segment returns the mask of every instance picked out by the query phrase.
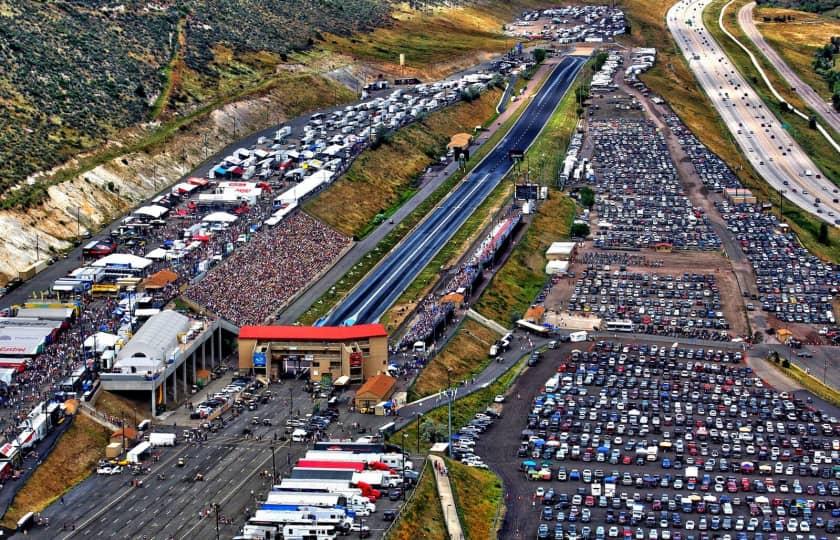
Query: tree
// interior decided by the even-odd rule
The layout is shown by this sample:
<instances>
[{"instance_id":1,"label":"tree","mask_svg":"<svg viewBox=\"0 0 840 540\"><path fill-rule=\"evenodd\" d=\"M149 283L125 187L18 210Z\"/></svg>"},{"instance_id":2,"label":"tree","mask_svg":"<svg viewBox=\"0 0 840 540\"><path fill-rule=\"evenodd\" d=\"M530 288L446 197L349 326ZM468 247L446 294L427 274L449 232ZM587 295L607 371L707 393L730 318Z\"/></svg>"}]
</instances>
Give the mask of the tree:
<instances>
[{"instance_id":1,"label":"tree","mask_svg":"<svg viewBox=\"0 0 840 540\"><path fill-rule=\"evenodd\" d=\"M541 48L533 49L532 55L534 60L537 64L542 64L545 60L547 55L546 50Z\"/></svg>"},{"instance_id":2,"label":"tree","mask_svg":"<svg viewBox=\"0 0 840 540\"><path fill-rule=\"evenodd\" d=\"M814 130L817 129L817 121L815 116L811 116L809 119L809 128Z\"/></svg>"},{"instance_id":3,"label":"tree","mask_svg":"<svg viewBox=\"0 0 840 540\"><path fill-rule=\"evenodd\" d=\"M782 363L782 367L789 369L791 366L790 361L786 358L785 358Z\"/></svg>"},{"instance_id":4,"label":"tree","mask_svg":"<svg viewBox=\"0 0 840 540\"><path fill-rule=\"evenodd\" d=\"M446 439L447 433L442 425L428 418L424 418L420 427L420 436L422 440L430 443L434 443Z\"/></svg>"},{"instance_id":5,"label":"tree","mask_svg":"<svg viewBox=\"0 0 840 540\"><path fill-rule=\"evenodd\" d=\"M598 53L595 58L593 62L592 67L593 72L596 72L600 70L608 59L608 52L603 52Z\"/></svg>"},{"instance_id":6,"label":"tree","mask_svg":"<svg viewBox=\"0 0 840 540\"><path fill-rule=\"evenodd\" d=\"M590 233L590 229L588 225L584 223L576 223L572 225L570 232L571 237L578 238L586 238Z\"/></svg>"},{"instance_id":7,"label":"tree","mask_svg":"<svg viewBox=\"0 0 840 540\"><path fill-rule=\"evenodd\" d=\"M828 226L825 222L822 222L820 226L818 237L818 242L824 245L830 245Z\"/></svg>"},{"instance_id":8,"label":"tree","mask_svg":"<svg viewBox=\"0 0 840 540\"><path fill-rule=\"evenodd\" d=\"M579 194L580 201L583 206L590 208L594 205L595 199L595 195L592 189L587 186L580 189Z\"/></svg>"}]
</instances>

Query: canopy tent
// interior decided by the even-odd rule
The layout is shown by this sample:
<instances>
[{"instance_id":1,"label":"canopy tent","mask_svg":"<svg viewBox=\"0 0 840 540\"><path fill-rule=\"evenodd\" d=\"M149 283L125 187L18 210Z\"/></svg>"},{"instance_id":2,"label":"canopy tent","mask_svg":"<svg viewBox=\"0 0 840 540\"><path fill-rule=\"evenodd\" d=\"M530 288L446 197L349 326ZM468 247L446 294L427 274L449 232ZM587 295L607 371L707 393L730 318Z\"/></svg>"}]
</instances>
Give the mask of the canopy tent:
<instances>
[{"instance_id":1,"label":"canopy tent","mask_svg":"<svg viewBox=\"0 0 840 540\"><path fill-rule=\"evenodd\" d=\"M235 215L225 212L214 212L207 215L202 221L206 222L215 223L230 223L234 222L238 219Z\"/></svg>"},{"instance_id":2,"label":"canopy tent","mask_svg":"<svg viewBox=\"0 0 840 540\"><path fill-rule=\"evenodd\" d=\"M130 254L116 253L101 258L91 264L92 266L99 267L117 267L130 268L136 270L141 270L146 268L152 264L152 260L134 255Z\"/></svg>"},{"instance_id":3,"label":"canopy tent","mask_svg":"<svg viewBox=\"0 0 840 540\"><path fill-rule=\"evenodd\" d=\"M4 383L5 385L9 386L13 383L14 376L17 370L13 368L0 368L0 382Z\"/></svg>"},{"instance_id":4,"label":"canopy tent","mask_svg":"<svg viewBox=\"0 0 840 540\"><path fill-rule=\"evenodd\" d=\"M148 206L141 207L134 211L133 214L148 217L155 219L158 219L165 215L169 210L165 207L158 205L150 205Z\"/></svg>"},{"instance_id":5,"label":"canopy tent","mask_svg":"<svg viewBox=\"0 0 840 540\"><path fill-rule=\"evenodd\" d=\"M161 260L165 258L168 250L159 247L146 254L145 257L149 259L156 260Z\"/></svg>"},{"instance_id":6,"label":"canopy tent","mask_svg":"<svg viewBox=\"0 0 840 540\"><path fill-rule=\"evenodd\" d=\"M86 338L83 344L85 349L92 350L97 353L100 353L108 349L114 348L120 339L117 335L104 332L98 332Z\"/></svg>"}]
</instances>

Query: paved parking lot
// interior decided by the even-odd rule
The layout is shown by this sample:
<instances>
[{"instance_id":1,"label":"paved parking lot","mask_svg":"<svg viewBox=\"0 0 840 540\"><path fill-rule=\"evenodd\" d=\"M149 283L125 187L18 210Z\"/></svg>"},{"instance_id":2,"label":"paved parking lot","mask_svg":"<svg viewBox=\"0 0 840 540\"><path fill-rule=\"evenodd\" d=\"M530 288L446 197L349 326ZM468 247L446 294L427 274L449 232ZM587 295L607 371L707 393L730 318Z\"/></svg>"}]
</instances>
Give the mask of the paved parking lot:
<instances>
[{"instance_id":1,"label":"paved parking lot","mask_svg":"<svg viewBox=\"0 0 840 540\"><path fill-rule=\"evenodd\" d=\"M713 250L720 249L720 241L709 226L708 219L700 208L693 207L685 194L663 138L650 121L629 117L608 119L595 119L590 124L589 133L593 141L593 163L595 176L597 227L595 238L595 247L632 249L651 248L667 244L676 249Z\"/></svg>"},{"instance_id":2,"label":"paved parking lot","mask_svg":"<svg viewBox=\"0 0 840 540\"><path fill-rule=\"evenodd\" d=\"M735 237L754 269L759 295L756 309L762 309L782 324L834 324L831 301L840 283L840 270L836 265L826 264L803 248L796 239L773 215L766 212L757 204L734 204L723 200L715 205L726 221L728 229ZM725 188L744 189L736 175L720 158L708 150L685 126L676 115L666 115L666 122L690 158L705 187L711 191L722 192ZM810 328L794 334L810 341L819 342L821 338Z\"/></svg>"},{"instance_id":3,"label":"paved parking lot","mask_svg":"<svg viewBox=\"0 0 840 540\"><path fill-rule=\"evenodd\" d=\"M478 454L504 478L509 509L505 538L583 538L609 537L658 538L799 538L817 537L836 533L840 507L840 431L836 410L772 390L756 377L734 350L683 346L666 347L634 343L600 342L568 345L547 353L543 363L528 371L514 390L523 399L511 400L494 434L493 444L478 444ZM528 480L524 469L534 469L532 476L549 475L550 480ZM574 352L572 345L589 345Z\"/></svg>"}]
</instances>

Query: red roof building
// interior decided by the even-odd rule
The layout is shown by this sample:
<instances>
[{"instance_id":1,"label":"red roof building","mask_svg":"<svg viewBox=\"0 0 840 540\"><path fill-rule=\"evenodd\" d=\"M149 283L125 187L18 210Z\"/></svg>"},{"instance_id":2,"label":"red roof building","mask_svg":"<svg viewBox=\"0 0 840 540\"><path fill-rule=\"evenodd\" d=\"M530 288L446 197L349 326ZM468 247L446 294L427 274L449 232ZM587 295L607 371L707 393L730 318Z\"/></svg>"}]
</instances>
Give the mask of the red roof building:
<instances>
[{"instance_id":1,"label":"red roof building","mask_svg":"<svg viewBox=\"0 0 840 540\"><path fill-rule=\"evenodd\" d=\"M353 326L323 327L301 326L244 326L239 329L239 368L242 373L252 373L261 378L276 380L283 377L308 373L310 380L333 384L362 383L370 378L387 372L388 349L387 344L388 335L382 324L366 324Z\"/></svg>"}]
</instances>

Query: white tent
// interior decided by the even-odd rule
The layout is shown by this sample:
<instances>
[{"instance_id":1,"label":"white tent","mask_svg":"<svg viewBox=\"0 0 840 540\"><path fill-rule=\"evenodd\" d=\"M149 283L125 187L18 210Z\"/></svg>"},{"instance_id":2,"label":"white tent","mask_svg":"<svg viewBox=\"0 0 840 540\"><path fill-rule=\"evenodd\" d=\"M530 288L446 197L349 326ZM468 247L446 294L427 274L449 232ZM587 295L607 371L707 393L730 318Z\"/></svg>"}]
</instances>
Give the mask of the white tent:
<instances>
[{"instance_id":1,"label":"white tent","mask_svg":"<svg viewBox=\"0 0 840 540\"><path fill-rule=\"evenodd\" d=\"M4 383L8 386L12 384L14 376L17 371L15 368L0 368L0 382Z\"/></svg>"},{"instance_id":2,"label":"white tent","mask_svg":"<svg viewBox=\"0 0 840 540\"><path fill-rule=\"evenodd\" d=\"M91 264L95 267L127 267L133 269L142 270L152 264L152 260L134 255L130 254L115 253L101 258Z\"/></svg>"},{"instance_id":3,"label":"white tent","mask_svg":"<svg viewBox=\"0 0 840 540\"><path fill-rule=\"evenodd\" d=\"M237 220L236 216L226 212L214 212L204 217L202 221L206 222L217 223L231 223Z\"/></svg>"},{"instance_id":4,"label":"white tent","mask_svg":"<svg viewBox=\"0 0 840 540\"><path fill-rule=\"evenodd\" d=\"M93 350L98 353L102 352L108 349L114 348L120 338L116 335L104 332L99 332L87 337L84 342L84 349Z\"/></svg>"},{"instance_id":5,"label":"white tent","mask_svg":"<svg viewBox=\"0 0 840 540\"><path fill-rule=\"evenodd\" d=\"M151 205L139 208L133 212L134 214L153 218L158 219L167 213L169 210L165 207L157 205Z\"/></svg>"},{"instance_id":6,"label":"white tent","mask_svg":"<svg viewBox=\"0 0 840 540\"><path fill-rule=\"evenodd\" d=\"M166 258L168 251L162 248L157 248L146 254L146 258L156 260L160 260Z\"/></svg>"}]
</instances>

